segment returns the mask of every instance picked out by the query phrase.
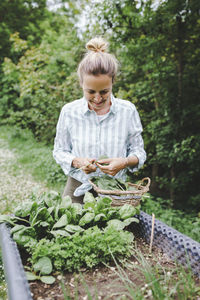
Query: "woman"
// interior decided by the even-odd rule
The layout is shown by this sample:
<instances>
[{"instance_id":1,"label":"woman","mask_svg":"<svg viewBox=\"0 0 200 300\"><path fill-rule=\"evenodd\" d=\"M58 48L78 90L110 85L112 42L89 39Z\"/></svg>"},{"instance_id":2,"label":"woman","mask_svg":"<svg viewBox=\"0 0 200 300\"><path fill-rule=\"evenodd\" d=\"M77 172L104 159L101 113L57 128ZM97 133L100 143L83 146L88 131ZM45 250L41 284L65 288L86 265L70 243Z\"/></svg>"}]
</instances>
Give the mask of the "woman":
<instances>
[{"instance_id":1,"label":"woman","mask_svg":"<svg viewBox=\"0 0 200 300\"><path fill-rule=\"evenodd\" d=\"M144 164L146 157L142 136L142 127L139 116L134 104L128 101L115 98L112 93L112 87L117 73L118 63L115 57L111 54L106 52L107 48L107 43L101 38L94 38L85 45L88 51L78 67L78 74L81 87L83 91L83 98L64 105L61 111L57 126L53 155L56 161L62 168L64 172L68 177L67 184L64 191L63 196L69 195L74 202L82 203L85 192L91 190L91 186L87 180L92 176L100 176L107 174L125 180L127 167L132 172L136 171ZM99 159L102 157L107 157L109 158Z\"/></svg>"}]
</instances>

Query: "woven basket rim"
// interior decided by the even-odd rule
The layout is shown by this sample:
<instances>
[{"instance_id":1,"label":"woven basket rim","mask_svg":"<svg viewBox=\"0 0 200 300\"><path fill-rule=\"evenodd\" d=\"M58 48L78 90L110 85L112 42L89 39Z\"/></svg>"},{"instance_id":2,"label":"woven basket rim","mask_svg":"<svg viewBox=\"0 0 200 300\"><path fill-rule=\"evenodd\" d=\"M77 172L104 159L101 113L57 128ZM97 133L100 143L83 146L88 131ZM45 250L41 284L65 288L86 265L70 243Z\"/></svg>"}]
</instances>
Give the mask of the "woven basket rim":
<instances>
[{"instance_id":1,"label":"woven basket rim","mask_svg":"<svg viewBox=\"0 0 200 300\"><path fill-rule=\"evenodd\" d=\"M151 181L149 177L145 177L138 183L140 184L136 184L128 182L128 185L133 186L137 188L138 189L134 191L130 191L114 190L105 190L98 188L99 187L90 180L89 181L93 187L94 190L98 193L108 195L142 195L150 190L149 189L149 188ZM145 185L143 185L145 180L146 182L147 180L147 184Z\"/></svg>"}]
</instances>

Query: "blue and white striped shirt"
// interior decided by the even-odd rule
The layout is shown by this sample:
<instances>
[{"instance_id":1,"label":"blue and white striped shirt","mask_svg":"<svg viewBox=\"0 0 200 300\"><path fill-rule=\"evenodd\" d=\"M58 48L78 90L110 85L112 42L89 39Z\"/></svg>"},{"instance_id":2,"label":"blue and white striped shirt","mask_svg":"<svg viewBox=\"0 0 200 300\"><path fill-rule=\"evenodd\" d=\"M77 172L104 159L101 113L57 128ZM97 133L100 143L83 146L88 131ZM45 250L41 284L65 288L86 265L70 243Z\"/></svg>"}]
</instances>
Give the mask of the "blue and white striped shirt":
<instances>
[{"instance_id":1,"label":"blue and white striped shirt","mask_svg":"<svg viewBox=\"0 0 200 300\"><path fill-rule=\"evenodd\" d=\"M95 173L86 174L82 171L71 166L72 160L76 157L98 158L102 156L111 157L126 157L136 155L139 160L138 166L133 168L128 168L132 172L138 170L144 163L146 159L146 154L142 137L142 127L139 115L134 104L125 100L118 99L111 95L111 100L112 104L109 113L104 116L98 116L95 111L89 109L87 101L84 97L78 100L65 104L61 111L58 122L53 153L53 157L63 170L65 174L70 176L83 183L86 183L91 176L98 176L103 174L98 167ZM125 180L126 176L126 170L122 169L116 176Z\"/></svg>"}]
</instances>

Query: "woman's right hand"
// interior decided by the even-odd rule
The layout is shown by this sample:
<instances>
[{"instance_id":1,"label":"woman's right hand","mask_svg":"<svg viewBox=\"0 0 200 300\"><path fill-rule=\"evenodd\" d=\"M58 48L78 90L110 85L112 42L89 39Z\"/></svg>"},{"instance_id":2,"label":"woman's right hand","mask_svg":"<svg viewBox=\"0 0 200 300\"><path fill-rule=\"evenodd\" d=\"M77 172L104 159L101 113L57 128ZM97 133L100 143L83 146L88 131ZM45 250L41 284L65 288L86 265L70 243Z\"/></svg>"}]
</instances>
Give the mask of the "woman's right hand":
<instances>
[{"instance_id":1,"label":"woman's right hand","mask_svg":"<svg viewBox=\"0 0 200 300\"><path fill-rule=\"evenodd\" d=\"M93 163L97 160L94 159L78 157L77 157L73 159L72 164L73 167L79 169L83 170L86 174L88 174L92 172L95 172L96 170L96 165Z\"/></svg>"},{"instance_id":2,"label":"woman's right hand","mask_svg":"<svg viewBox=\"0 0 200 300\"><path fill-rule=\"evenodd\" d=\"M114 176L121 170L127 167L128 166L128 162L127 158L123 157L119 157L121 158L110 158L98 160L98 162L96 162L96 164L100 169L103 173L110 174L108 175Z\"/></svg>"}]
</instances>

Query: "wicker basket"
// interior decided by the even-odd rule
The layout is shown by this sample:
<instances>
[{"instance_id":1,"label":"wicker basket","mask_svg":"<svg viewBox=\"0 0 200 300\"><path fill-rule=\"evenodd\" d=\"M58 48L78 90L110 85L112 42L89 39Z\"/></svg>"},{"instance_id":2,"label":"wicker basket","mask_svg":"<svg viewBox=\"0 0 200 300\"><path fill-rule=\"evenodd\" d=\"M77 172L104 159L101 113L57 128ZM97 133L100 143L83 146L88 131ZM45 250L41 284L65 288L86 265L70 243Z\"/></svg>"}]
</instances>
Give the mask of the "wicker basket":
<instances>
[{"instance_id":1,"label":"wicker basket","mask_svg":"<svg viewBox=\"0 0 200 300\"><path fill-rule=\"evenodd\" d=\"M130 205L136 206L140 204L141 196L145 193L149 191L149 188L151 181L149 177L145 177L137 184L135 184L128 182L128 185L133 187L136 189L132 190L125 191L119 190L105 190L101 189L90 180L89 181L98 195L102 197L109 196L112 200L112 206L121 206L127 203L128 204L132 204Z\"/></svg>"}]
</instances>

